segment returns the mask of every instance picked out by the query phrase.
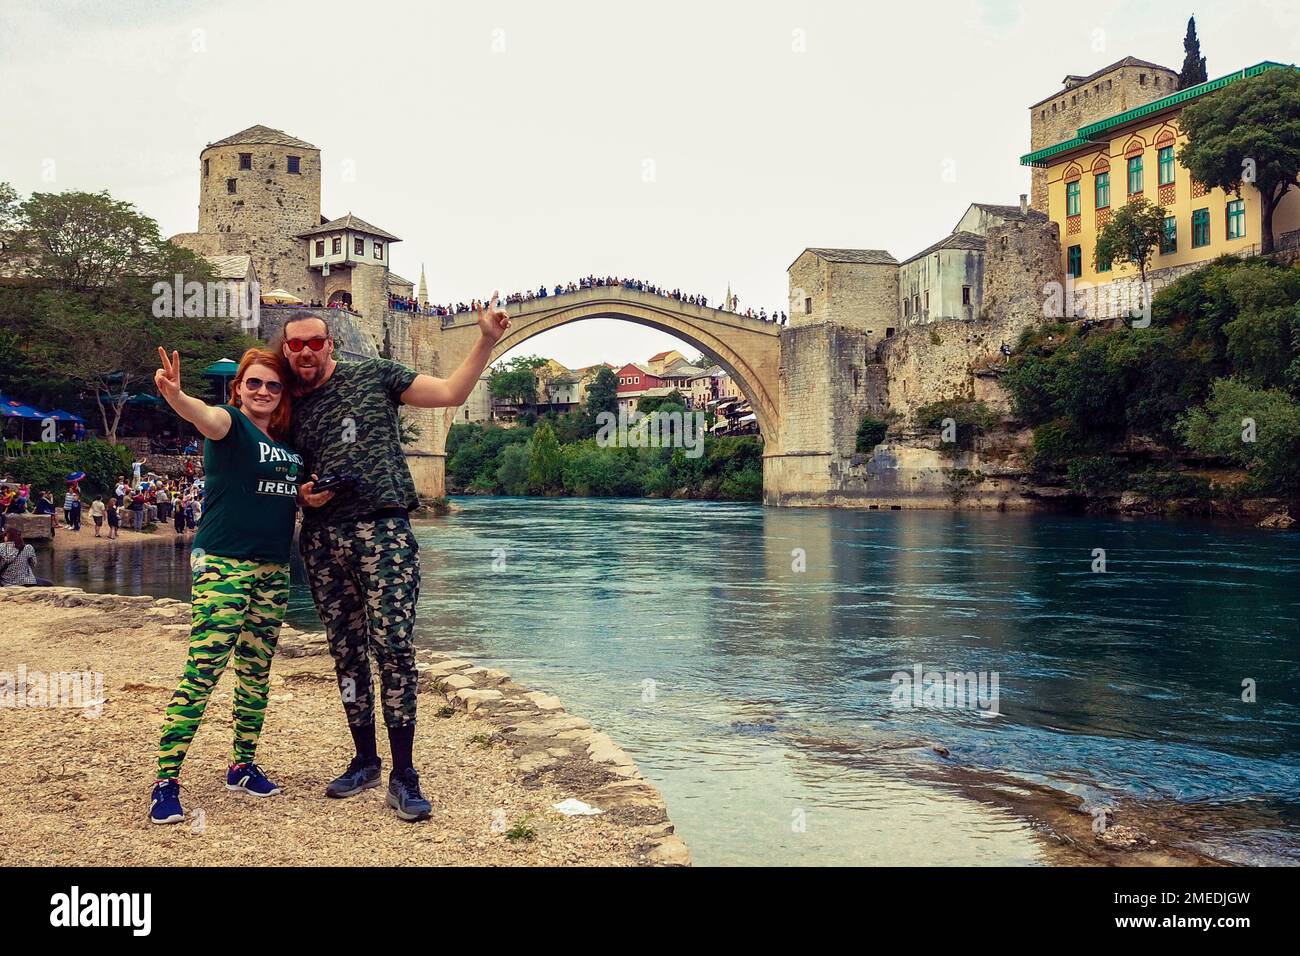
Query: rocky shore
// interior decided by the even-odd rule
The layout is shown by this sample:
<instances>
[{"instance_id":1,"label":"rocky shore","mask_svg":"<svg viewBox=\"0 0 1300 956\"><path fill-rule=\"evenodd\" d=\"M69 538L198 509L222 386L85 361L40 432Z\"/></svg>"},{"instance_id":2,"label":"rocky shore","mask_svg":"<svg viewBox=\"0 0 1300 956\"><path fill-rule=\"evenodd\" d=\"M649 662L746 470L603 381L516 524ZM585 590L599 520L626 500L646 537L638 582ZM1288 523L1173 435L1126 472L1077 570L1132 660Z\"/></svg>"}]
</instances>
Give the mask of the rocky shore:
<instances>
[{"instance_id":1,"label":"rocky shore","mask_svg":"<svg viewBox=\"0 0 1300 956\"><path fill-rule=\"evenodd\" d=\"M0 756L13 771L0 781L0 865L246 865L690 865L689 852L668 818L663 799L624 751L586 720L566 713L558 698L517 685L506 672L420 650L420 728L414 757L435 812L427 824L403 824L384 804L383 788L340 802L323 797L324 784L347 763L351 751L324 637L284 627L272 674L272 694L257 759L286 792L270 800L226 791L232 676L218 684L181 776L188 823L160 828L147 822L147 800L163 711L183 668L189 625L189 604L169 599L89 593L75 588L9 588L0 593ZM100 674L99 700L58 707L55 679ZM586 812L562 813L557 805Z\"/></svg>"}]
</instances>

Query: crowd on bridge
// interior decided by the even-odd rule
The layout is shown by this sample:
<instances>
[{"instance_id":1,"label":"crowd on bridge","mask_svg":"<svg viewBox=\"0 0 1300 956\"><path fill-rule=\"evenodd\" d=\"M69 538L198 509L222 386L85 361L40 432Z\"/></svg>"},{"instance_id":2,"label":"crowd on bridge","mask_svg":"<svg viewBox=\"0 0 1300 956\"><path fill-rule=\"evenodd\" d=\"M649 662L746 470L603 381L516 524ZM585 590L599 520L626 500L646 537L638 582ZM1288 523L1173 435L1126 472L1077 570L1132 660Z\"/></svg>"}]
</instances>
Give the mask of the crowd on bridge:
<instances>
[{"instance_id":1,"label":"crowd on bridge","mask_svg":"<svg viewBox=\"0 0 1300 956\"><path fill-rule=\"evenodd\" d=\"M676 288L670 290L640 279L590 275L585 277L549 288L545 285L521 292L513 292L505 296L503 301L508 304L533 301L594 288L617 287L661 296L675 301L707 308L709 304L708 298L701 294L687 294ZM390 292L388 298L389 310L444 317L443 325L451 325L457 315L476 312L483 304L478 300L446 306L430 303L421 305L417 298L396 295ZM733 294L729 300L712 308L785 326L788 321L787 312L774 310L770 313L764 308L739 310L738 297Z\"/></svg>"}]
</instances>

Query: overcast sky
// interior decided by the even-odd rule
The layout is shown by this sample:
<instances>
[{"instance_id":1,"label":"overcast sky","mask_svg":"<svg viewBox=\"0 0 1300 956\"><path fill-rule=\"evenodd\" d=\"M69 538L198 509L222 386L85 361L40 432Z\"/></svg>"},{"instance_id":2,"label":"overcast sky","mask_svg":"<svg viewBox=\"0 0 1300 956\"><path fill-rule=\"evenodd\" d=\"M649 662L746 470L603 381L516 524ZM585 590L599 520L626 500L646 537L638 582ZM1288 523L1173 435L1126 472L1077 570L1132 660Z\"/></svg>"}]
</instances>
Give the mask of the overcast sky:
<instances>
[{"instance_id":1,"label":"overcast sky","mask_svg":"<svg viewBox=\"0 0 1300 956\"><path fill-rule=\"evenodd\" d=\"M1300 61L1300 0L1254 0L1209 4L1098 0L1085 4L972 0L944 2L502 2L394 2L3 0L0 11L0 177L22 192L106 189L157 219L168 236L197 226L198 154L205 144L257 123L284 130L322 149L324 213L334 218L350 211L399 236L392 267L413 281L425 265L432 299L448 301L575 279L589 273L631 275L719 300L730 282L744 306L786 309L786 268L806 246L886 248L901 260L948 233L970 201L1014 203L1030 179L1017 160L1028 148L1028 105L1056 91L1065 73L1085 74L1129 54L1179 69L1186 18L1195 12L1211 78L1262 60ZM676 340L626 323L592 321L553 330L521 347L574 365L643 359Z\"/></svg>"}]
</instances>

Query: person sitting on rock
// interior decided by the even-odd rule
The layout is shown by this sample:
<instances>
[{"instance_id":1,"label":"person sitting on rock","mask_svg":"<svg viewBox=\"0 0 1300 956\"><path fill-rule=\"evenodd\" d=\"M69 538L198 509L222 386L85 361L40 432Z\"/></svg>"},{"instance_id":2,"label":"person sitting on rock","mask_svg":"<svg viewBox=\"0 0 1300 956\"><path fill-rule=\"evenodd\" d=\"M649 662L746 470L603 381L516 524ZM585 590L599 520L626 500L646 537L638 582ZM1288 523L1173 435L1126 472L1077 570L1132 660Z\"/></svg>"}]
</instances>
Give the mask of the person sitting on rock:
<instances>
[{"instance_id":1,"label":"person sitting on rock","mask_svg":"<svg viewBox=\"0 0 1300 956\"><path fill-rule=\"evenodd\" d=\"M35 559L35 551L32 545L25 543L20 531L15 525L11 524L4 529L3 538L0 542L0 586L50 586L52 582L36 576L33 567Z\"/></svg>"}]
</instances>

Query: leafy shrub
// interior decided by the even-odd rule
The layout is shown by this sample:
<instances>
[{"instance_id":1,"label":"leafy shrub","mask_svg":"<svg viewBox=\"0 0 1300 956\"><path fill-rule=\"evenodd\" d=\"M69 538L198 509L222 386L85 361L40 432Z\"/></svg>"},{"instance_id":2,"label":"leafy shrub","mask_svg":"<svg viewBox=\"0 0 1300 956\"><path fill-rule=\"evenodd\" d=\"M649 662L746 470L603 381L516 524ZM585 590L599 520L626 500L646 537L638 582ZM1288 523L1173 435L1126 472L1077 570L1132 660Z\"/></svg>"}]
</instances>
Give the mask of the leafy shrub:
<instances>
[{"instance_id":1,"label":"leafy shrub","mask_svg":"<svg viewBox=\"0 0 1300 956\"><path fill-rule=\"evenodd\" d=\"M868 415L863 417L856 434L856 441L855 450L859 453L868 454L884 440L887 428L887 422Z\"/></svg>"}]
</instances>

